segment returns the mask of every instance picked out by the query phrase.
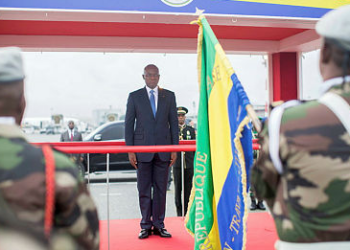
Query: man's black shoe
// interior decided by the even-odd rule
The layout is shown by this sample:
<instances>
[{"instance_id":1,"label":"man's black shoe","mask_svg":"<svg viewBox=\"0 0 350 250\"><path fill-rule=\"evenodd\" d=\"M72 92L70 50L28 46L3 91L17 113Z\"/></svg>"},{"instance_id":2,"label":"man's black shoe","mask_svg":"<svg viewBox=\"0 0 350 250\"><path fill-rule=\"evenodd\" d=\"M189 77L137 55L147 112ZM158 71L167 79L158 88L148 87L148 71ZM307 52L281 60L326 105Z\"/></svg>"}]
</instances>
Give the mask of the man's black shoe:
<instances>
[{"instance_id":1,"label":"man's black shoe","mask_svg":"<svg viewBox=\"0 0 350 250\"><path fill-rule=\"evenodd\" d=\"M251 209L252 211L257 209L258 208L256 203L254 202L252 202L250 207L250 211Z\"/></svg>"},{"instance_id":2,"label":"man's black shoe","mask_svg":"<svg viewBox=\"0 0 350 250\"><path fill-rule=\"evenodd\" d=\"M261 210L266 210L265 205L264 207L263 201L259 201L257 205L257 208Z\"/></svg>"},{"instance_id":3,"label":"man's black shoe","mask_svg":"<svg viewBox=\"0 0 350 250\"><path fill-rule=\"evenodd\" d=\"M153 230L153 234L155 235L159 235L159 236L168 238L172 237L170 233L168 232L167 231L165 228L157 229L159 228L154 228Z\"/></svg>"},{"instance_id":4,"label":"man's black shoe","mask_svg":"<svg viewBox=\"0 0 350 250\"><path fill-rule=\"evenodd\" d=\"M150 229L142 229L139 234L138 238L140 239L144 239L149 237L149 235L151 235L152 230Z\"/></svg>"}]
</instances>

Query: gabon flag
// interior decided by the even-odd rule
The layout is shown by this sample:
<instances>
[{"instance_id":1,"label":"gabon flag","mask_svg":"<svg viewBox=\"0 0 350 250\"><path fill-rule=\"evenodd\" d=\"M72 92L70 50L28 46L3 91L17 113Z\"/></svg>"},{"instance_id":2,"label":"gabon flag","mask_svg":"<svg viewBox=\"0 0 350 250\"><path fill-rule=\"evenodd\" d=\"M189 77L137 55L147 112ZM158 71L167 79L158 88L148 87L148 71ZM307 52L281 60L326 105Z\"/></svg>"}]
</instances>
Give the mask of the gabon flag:
<instances>
[{"instance_id":1,"label":"gabon flag","mask_svg":"<svg viewBox=\"0 0 350 250\"><path fill-rule=\"evenodd\" d=\"M194 164L194 170L193 185L185 223L187 229L195 238L195 249L245 249L246 241L246 223L248 211L246 206L249 170L253 162L252 136L250 120L247 115L246 107L250 102L243 88L205 17L201 15L197 21L199 26L198 45L198 69L200 89L200 95L197 128L197 147Z\"/></svg>"}]
</instances>

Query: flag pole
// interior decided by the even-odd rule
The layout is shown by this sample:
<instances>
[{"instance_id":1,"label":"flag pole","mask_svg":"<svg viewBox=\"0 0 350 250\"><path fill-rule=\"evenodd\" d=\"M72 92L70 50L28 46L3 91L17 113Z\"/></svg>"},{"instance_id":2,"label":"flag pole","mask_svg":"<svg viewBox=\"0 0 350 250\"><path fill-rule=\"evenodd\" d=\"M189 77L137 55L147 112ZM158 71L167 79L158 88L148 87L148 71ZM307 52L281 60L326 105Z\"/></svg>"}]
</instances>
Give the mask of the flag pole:
<instances>
[{"instance_id":1,"label":"flag pole","mask_svg":"<svg viewBox=\"0 0 350 250\"><path fill-rule=\"evenodd\" d=\"M250 119L252 120L253 125L258 133L260 133L262 128L261 122L260 121L254 109L251 104L249 104L246 106L246 110Z\"/></svg>"},{"instance_id":2,"label":"flag pole","mask_svg":"<svg viewBox=\"0 0 350 250\"><path fill-rule=\"evenodd\" d=\"M251 120L253 125L258 133L260 133L262 129L262 125L261 122L258 117L252 105L250 104L249 103L246 107L246 110L248 115ZM196 6L196 11L194 15L197 15L198 17L198 19L194 21L193 21L189 24L198 24L200 19L203 14L205 10L198 9Z\"/></svg>"}]
</instances>

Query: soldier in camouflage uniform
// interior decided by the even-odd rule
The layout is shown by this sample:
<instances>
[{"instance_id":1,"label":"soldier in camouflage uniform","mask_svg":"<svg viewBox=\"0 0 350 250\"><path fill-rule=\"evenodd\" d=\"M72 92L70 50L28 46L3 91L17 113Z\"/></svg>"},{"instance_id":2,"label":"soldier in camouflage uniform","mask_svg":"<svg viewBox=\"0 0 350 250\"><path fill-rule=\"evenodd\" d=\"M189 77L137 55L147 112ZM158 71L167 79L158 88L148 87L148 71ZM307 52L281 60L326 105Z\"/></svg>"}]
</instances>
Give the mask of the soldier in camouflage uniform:
<instances>
[{"instance_id":1,"label":"soldier in camouflage uniform","mask_svg":"<svg viewBox=\"0 0 350 250\"><path fill-rule=\"evenodd\" d=\"M32 230L24 230L13 225L12 221L8 222L3 220L7 218L0 214L0 249L9 250L48 250L48 243L46 245L44 240L39 238L32 234Z\"/></svg>"},{"instance_id":2,"label":"soldier in camouflage uniform","mask_svg":"<svg viewBox=\"0 0 350 250\"><path fill-rule=\"evenodd\" d=\"M23 223L20 222L9 209L0 192L0 195L0 249L8 250L6 249L15 250L24 250L22 249L31 250L48 250L48 242L44 235L36 232Z\"/></svg>"},{"instance_id":3,"label":"soldier in camouflage uniform","mask_svg":"<svg viewBox=\"0 0 350 250\"><path fill-rule=\"evenodd\" d=\"M0 191L9 209L17 219L34 230L35 232L44 235L46 192L45 160L42 149L29 144L19 126L22 119L25 107L22 58L20 50L15 48L1 48L0 53ZM52 239L53 244L57 243L61 247L50 246L50 249L72 249L59 242L69 242L72 238L81 249L99 249L99 222L95 205L77 168L63 153L53 152L55 166L54 193L55 198L53 220L53 235L61 235ZM68 238L60 237L67 234Z\"/></svg>"},{"instance_id":4,"label":"soldier in camouflage uniform","mask_svg":"<svg viewBox=\"0 0 350 250\"><path fill-rule=\"evenodd\" d=\"M6 202L3 198L1 192L0 194L0 250L59 250L77 250L82 249L76 243L72 236L55 231L51 232L50 240L41 233L37 231L32 229L30 225L26 222L20 221L10 209Z\"/></svg>"},{"instance_id":5,"label":"soldier in camouflage uniform","mask_svg":"<svg viewBox=\"0 0 350 250\"><path fill-rule=\"evenodd\" d=\"M327 14L318 22L316 29L323 39L320 60L320 69L327 92L319 99L294 106L293 102L288 102L274 109L261 134L261 144L262 148L260 156L252 171L252 183L255 188L257 197L265 199L273 215L280 241L276 242L276 249L311 249L350 249L350 105L350 5L332 11Z\"/></svg>"}]
</instances>

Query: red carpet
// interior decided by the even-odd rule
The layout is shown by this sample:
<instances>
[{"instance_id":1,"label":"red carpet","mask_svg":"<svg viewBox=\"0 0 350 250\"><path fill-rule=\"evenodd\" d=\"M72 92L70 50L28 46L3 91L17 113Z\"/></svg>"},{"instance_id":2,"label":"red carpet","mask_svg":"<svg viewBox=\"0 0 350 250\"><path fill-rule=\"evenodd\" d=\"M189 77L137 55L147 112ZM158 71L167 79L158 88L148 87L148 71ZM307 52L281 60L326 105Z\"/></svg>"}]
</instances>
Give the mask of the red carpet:
<instances>
[{"instance_id":1,"label":"red carpet","mask_svg":"<svg viewBox=\"0 0 350 250\"><path fill-rule=\"evenodd\" d=\"M110 250L136 250L143 249L182 250L192 250L194 245L192 237L187 232L184 227L184 220L180 217L172 217L165 220L166 227L172 235L172 238L168 239L153 235L146 239L140 241L137 237L140 230L139 223L141 219L116 220L110 221ZM248 219L247 250L273 250L274 242L278 239L272 217L266 212L264 213L249 213ZM108 250L107 235L107 221L101 221L100 225L101 241L100 250Z\"/></svg>"}]
</instances>

